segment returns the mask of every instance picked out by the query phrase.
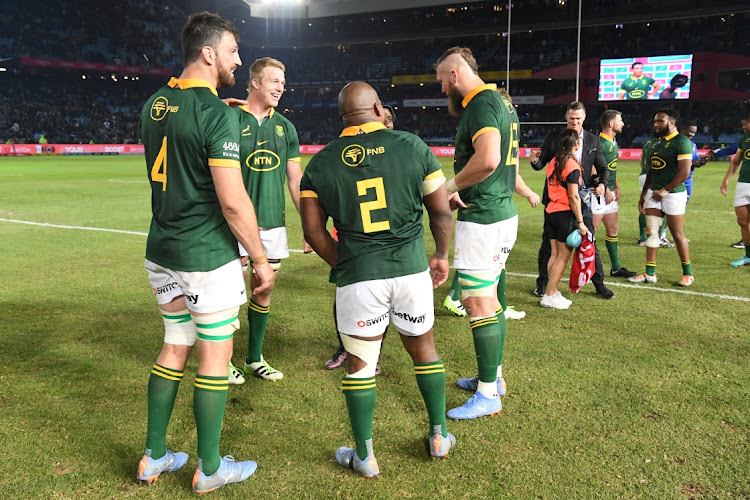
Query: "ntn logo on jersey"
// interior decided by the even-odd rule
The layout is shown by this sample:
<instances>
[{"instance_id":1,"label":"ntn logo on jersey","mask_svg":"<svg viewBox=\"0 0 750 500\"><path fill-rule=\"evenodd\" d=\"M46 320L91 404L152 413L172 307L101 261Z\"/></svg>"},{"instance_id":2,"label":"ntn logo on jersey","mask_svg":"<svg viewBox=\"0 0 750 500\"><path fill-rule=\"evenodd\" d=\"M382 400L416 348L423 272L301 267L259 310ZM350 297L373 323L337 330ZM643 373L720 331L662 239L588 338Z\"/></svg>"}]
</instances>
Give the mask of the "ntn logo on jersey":
<instances>
[{"instance_id":1,"label":"ntn logo on jersey","mask_svg":"<svg viewBox=\"0 0 750 500\"><path fill-rule=\"evenodd\" d=\"M262 172L267 171L272 171L280 166L280 158L275 152L264 149L257 150L248 156L245 163L247 167L254 171Z\"/></svg>"},{"instance_id":2,"label":"ntn logo on jersey","mask_svg":"<svg viewBox=\"0 0 750 500\"><path fill-rule=\"evenodd\" d=\"M652 156L651 161L651 168L655 170L659 170L665 168L666 164L665 160L657 156Z\"/></svg>"}]
</instances>

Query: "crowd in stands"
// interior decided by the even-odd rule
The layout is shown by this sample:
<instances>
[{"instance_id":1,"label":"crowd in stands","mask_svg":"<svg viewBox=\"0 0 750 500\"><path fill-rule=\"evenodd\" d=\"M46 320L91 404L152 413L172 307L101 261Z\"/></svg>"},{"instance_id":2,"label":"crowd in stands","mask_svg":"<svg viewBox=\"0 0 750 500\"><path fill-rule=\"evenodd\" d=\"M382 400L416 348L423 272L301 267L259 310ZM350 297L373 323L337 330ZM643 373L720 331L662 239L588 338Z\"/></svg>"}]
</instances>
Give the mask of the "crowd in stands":
<instances>
[{"instance_id":1,"label":"crowd in stands","mask_svg":"<svg viewBox=\"0 0 750 500\"><path fill-rule=\"evenodd\" d=\"M184 16L171 7L169 2L161 2L157 0L123 0L115 2L101 2L97 0L78 0L74 2L53 2L49 0L40 0L31 5L21 0L4 0L0 20L0 57L29 57L172 68L180 67L182 58L179 35L184 21Z\"/></svg>"},{"instance_id":2,"label":"crowd in stands","mask_svg":"<svg viewBox=\"0 0 750 500\"><path fill-rule=\"evenodd\" d=\"M287 91L279 106L297 127L302 143L323 144L337 136L341 125L336 112L336 96L343 83L353 80L366 80L375 86L384 102L398 106L397 127L418 134L432 144L450 144L458 119L449 116L446 109L405 107L403 99L443 98L435 81L419 85L390 85L393 75L433 75L433 63L448 45L472 46L482 72L506 69L507 34L494 32L507 23L507 12L495 2L477 2L462 6L446 6L313 20L309 22L248 19L246 23L238 23L244 37L239 51L245 64L237 73L237 86L222 91L222 96L244 97L249 63L257 58L271 55L287 65ZM106 3L89 0L59 4L41 0L33 12L20 0L6 0L0 23L0 57L27 56L172 68L176 73L183 64L177 47L187 1L129 0ZM83 81L79 72L18 67L0 77L0 134L17 142L35 142L42 133L52 143L130 143L138 141L138 125L141 103L165 81L164 77L116 82L98 73ZM581 59L713 50L750 55L750 39L745 36L750 12L724 15L717 13L738 2L716 0L705 17L697 17L701 8L667 0L656 12L646 0L623 0L616 10L634 13L622 24L606 22L612 14L611 1L591 0L584 10ZM541 70L575 62L577 42L577 3L554 0L527 0L514 7L510 70ZM718 145L733 139L741 112L735 102L694 102L690 100L676 103L682 114L700 123L696 143ZM639 146L652 134L650 122L657 103L616 103L625 116L626 128L619 138L622 147ZM536 79L511 80L510 91L513 96L569 96L576 90L573 79ZM564 105L518 105L521 122L563 121ZM521 144L538 145L551 126L532 124L521 126ZM750 81L744 71L727 76L726 88L750 90ZM604 105L589 105L587 127L594 130ZM253 41L273 30L278 47L261 46ZM684 19L671 19L672 7L695 15ZM297 38L306 44L291 47ZM377 42L355 43L368 38Z\"/></svg>"}]
</instances>

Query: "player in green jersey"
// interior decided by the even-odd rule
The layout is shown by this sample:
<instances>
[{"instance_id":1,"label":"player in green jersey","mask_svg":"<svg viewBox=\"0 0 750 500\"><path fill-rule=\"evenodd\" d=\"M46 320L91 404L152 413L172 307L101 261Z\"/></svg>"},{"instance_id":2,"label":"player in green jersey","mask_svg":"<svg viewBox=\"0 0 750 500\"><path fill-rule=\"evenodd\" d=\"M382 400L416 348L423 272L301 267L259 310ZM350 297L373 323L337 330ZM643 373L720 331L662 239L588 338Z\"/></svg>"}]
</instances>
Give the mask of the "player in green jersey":
<instances>
[{"instance_id":1,"label":"player in green jersey","mask_svg":"<svg viewBox=\"0 0 750 500\"><path fill-rule=\"evenodd\" d=\"M241 168L245 186L256 210L263 246L273 270L278 272L282 259L289 257L285 220L285 199L284 188L286 184L295 207L299 212L299 183L301 176L299 145L297 131L290 121L275 110L285 90L285 67L280 61L267 57L255 61L250 67L247 98L243 105L233 108L239 119ZM283 373L271 367L261 354L269 316L272 287L260 293L251 295L248 307L248 343L244 366L244 373L252 372L255 376L268 380L277 380L283 378ZM243 371L229 363L229 383L234 384L244 383ZM254 273L250 273L251 289L255 288L257 278ZM240 254L245 265L247 252L240 245ZM304 242L304 247L307 252L309 247Z\"/></svg>"},{"instance_id":2,"label":"player in green jersey","mask_svg":"<svg viewBox=\"0 0 750 500\"><path fill-rule=\"evenodd\" d=\"M338 97L340 115L345 128L340 136L312 158L306 169L301 184L303 233L317 254L336 270L337 324L347 353L348 371L342 382L355 443L355 448L341 447L334 452L337 462L362 476L371 477L380 473L372 447L372 426L376 395L375 369L384 325L391 321L400 333L402 342L413 360L416 378L429 415L429 448L432 456L446 456L456 440L447 431L445 417L445 371L434 347L433 334L434 312L432 290L447 280L452 216L440 165L431 150L416 136L407 132L388 130L383 123L383 107L374 88L363 82L352 82L343 88ZM429 262L425 254L422 204L427 208L436 249ZM339 239L338 246L325 228L328 217L333 219Z\"/></svg>"},{"instance_id":3,"label":"player in green jersey","mask_svg":"<svg viewBox=\"0 0 750 500\"><path fill-rule=\"evenodd\" d=\"M645 215L647 227L646 254L646 273L628 279L632 282L645 283L656 283L656 257L660 244L658 233L665 215L682 263L682 277L678 285L686 287L694 283L689 255L688 241L683 232L687 193L684 182L689 174L693 156L690 141L686 136L679 134L675 123L679 118L679 113L671 108L662 108L655 113L653 130L656 141L649 141L642 152L642 162L649 167L638 204L639 211Z\"/></svg>"},{"instance_id":4,"label":"player in green jersey","mask_svg":"<svg viewBox=\"0 0 750 500\"><path fill-rule=\"evenodd\" d=\"M146 267L165 325L164 345L151 371L148 387L148 426L145 452L139 464L137 475L139 480L155 482L161 473L179 469L187 462L187 453L174 453L166 449L166 432L180 381L193 346L197 343L199 361L194 387L193 406L198 438L198 461L192 484L195 492L204 493L248 478L256 469L256 462L220 458L219 444L228 388L226 368L232 353L232 334L239 326L237 314L246 297L237 247L238 239L253 257L253 267L259 278L256 294L271 287L275 277L262 248L254 207L243 187L239 163L239 132L234 114L217 96L216 87L234 85L234 70L241 65L237 47L238 33L229 21L217 15L205 12L189 16L182 32L182 40L185 68L179 78L173 78L144 104L141 116L141 129L152 195L152 221L146 248Z\"/></svg>"},{"instance_id":5,"label":"player in green jersey","mask_svg":"<svg viewBox=\"0 0 750 500\"><path fill-rule=\"evenodd\" d=\"M740 226L745 250L745 256L729 264L735 267L750 265L750 113L742 119L742 126L744 134L740 139L737 151L732 160L720 187L721 193L726 196L728 187L728 183L732 176L739 170L739 177L736 186L734 205L737 221Z\"/></svg>"},{"instance_id":6,"label":"player in green jersey","mask_svg":"<svg viewBox=\"0 0 750 500\"><path fill-rule=\"evenodd\" d=\"M438 82L449 99L449 113L461 117L455 140L454 178L446 184L451 197L451 207L458 210L454 248L454 266L459 274L462 302L468 311L478 365L478 377L458 380L459 387L476 392L465 404L448 412L448 417L456 419L471 419L499 413L502 408L499 395L505 394L505 382L502 376L502 360L507 320L498 297L498 287L504 288L504 266L517 237L518 214L513 198L518 173L518 117L510 100L497 91L496 85L486 85L478 74L478 66L469 48L453 47L444 52L434 65ZM480 239L483 245L475 244Z\"/></svg>"},{"instance_id":7,"label":"player in green jersey","mask_svg":"<svg viewBox=\"0 0 750 500\"><path fill-rule=\"evenodd\" d=\"M634 62L631 67L632 74L622 82L619 92L619 99L636 100L645 100L652 96L656 95L660 87L658 82L654 79L648 76L643 76L643 64L639 62Z\"/></svg>"},{"instance_id":8,"label":"player in green jersey","mask_svg":"<svg viewBox=\"0 0 750 500\"><path fill-rule=\"evenodd\" d=\"M615 136L622 131L624 125L621 112L614 110L607 110L600 116L600 123L602 130L600 134L600 141L607 164L609 175L604 196L592 196L591 206L594 230L596 231L603 220L606 232L605 239L606 246L611 262L610 276L628 278L638 274L622 267L619 260L618 243L618 202L620 198L620 188L617 179L618 147Z\"/></svg>"}]
</instances>

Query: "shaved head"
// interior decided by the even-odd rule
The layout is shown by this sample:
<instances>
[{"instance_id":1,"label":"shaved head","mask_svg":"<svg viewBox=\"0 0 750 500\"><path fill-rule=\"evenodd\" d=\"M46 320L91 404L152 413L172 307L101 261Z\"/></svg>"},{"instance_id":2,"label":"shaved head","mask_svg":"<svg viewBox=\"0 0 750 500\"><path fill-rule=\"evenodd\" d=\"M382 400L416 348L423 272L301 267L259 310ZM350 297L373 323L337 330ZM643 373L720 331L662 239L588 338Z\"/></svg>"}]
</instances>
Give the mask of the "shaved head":
<instances>
[{"instance_id":1,"label":"shaved head","mask_svg":"<svg viewBox=\"0 0 750 500\"><path fill-rule=\"evenodd\" d=\"M377 93L373 87L366 83L361 81L351 82L343 87L338 96L339 115L346 126L358 125L373 121L378 121L383 122L383 118L384 114L381 102Z\"/></svg>"}]
</instances>

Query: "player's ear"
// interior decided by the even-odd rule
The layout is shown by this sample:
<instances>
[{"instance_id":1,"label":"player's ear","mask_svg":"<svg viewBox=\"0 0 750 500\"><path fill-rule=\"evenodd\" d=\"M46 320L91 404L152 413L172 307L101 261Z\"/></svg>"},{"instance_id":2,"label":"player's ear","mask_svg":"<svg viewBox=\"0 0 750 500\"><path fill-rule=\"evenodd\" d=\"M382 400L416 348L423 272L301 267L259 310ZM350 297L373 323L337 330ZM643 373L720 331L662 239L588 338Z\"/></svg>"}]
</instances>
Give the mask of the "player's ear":
<instances>
[{"instance_id":1,"label":"player's ear","mask_svg":"<svg viewBox=\"0 0 750 500\"><path fill-rule=\"evenodd\" d=\"M375 114L379 119L379 121L385 123L385 114L383 106L382 108L382 103L378 101L379 102L375 102L373 107Z\"/></svg>"},{"instance_id":2,"label":"player's ear","mask_svg":"<svg viewBox=\"0 0 750 500\"><path fill-rule=\"evenodd\" d=\"M211 65L215 64L215 54L214 50L211 46L207 45L201 48L201 53L203 58L207 65Z\"/></svg>"}]
</instances>

